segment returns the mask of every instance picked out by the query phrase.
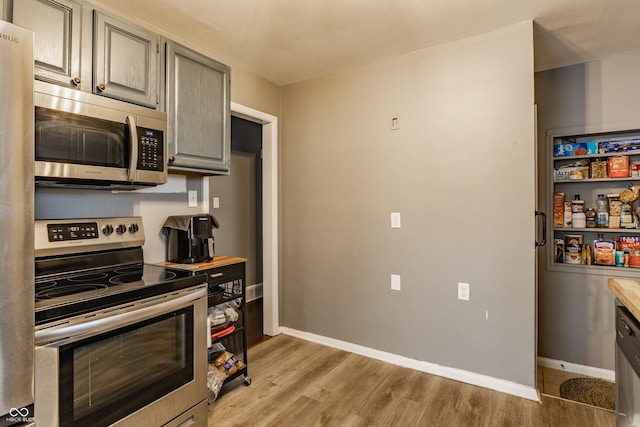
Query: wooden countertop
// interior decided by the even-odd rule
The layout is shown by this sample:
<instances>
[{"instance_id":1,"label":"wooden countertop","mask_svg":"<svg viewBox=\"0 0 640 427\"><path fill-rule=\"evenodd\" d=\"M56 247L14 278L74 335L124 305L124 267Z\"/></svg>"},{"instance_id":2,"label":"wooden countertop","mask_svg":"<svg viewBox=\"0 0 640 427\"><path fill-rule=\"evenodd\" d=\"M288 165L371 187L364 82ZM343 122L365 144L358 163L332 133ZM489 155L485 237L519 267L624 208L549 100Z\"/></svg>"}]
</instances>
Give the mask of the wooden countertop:
<instances>
[{"instance_id":1,"label":"wooden countertop","mask_svg":"<svg viewBox=\"0 0 640 427\"><path fill-rule=\"evenodd\" d=\"M633 314L635 318L640 320L640 281L636 280L617 278L608 278L608 287L618 300L620 300L627 309Z\"/></svg>"},{"instance_id":2,"label":"wooden countertop","mask_svg":"<svg viewBox=\"0 0 640 427\"><path fill-rule=\"evenodd\" d=\"M183 264L167 262L158 263L158 265L175 268L193 271L201 271L225 266L239 263L246 262L247 259L238 257L234 257L221 255L216 255L211 261L207 262L191 264Z\"/></svg>"}]
</instances>

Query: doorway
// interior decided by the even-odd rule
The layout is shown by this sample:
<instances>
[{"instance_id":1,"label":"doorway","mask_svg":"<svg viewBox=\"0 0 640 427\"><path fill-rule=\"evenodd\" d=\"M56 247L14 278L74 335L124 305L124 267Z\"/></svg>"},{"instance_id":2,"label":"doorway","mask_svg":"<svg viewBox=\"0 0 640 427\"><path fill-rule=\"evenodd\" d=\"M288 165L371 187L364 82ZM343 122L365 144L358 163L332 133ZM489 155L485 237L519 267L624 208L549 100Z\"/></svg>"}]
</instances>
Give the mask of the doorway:
<instances>
[{"instance_id":1,"label":"doorway","mask_svg":"<svg viewBox=\"0 0 640 427\"><path fill-rule=\"evenodd\" d=\"M278 134L278 119L274 116L236 103L231 101L231 109L232 117L238 117L260 125L262 134L262 174L262 222L261 227L262 233L262 285L263 319L263 335L274 336L280 334L279 313L278 270L279 259L278 248L278 190L277 186L278 154L277 148ZM215 204L217 179L225 177L216 176L207 181L206 193L210 195L208 204ZM220 210L225 204L224 200L219 199L219 208L212 207L210 211L217 216L221 214ZM218 248L217 236L223 231L220 229L216 234L216 248Z\"/></svg>"},{"instance_id":2,"label":"doorway","mask_svg":"<svg viewBox=\"0 0 640 427\"><path fill-rule=\"evenodd\" d=\"M246 316L247 340L249 347L263 339L263 255L262 174L262 125L258 123L234 116L231 120L231 136L230 175L214 177L211 181L213 185L213 211L221 226L216 235L216 252L246 258Z\"/></svg>"}]
</instances>

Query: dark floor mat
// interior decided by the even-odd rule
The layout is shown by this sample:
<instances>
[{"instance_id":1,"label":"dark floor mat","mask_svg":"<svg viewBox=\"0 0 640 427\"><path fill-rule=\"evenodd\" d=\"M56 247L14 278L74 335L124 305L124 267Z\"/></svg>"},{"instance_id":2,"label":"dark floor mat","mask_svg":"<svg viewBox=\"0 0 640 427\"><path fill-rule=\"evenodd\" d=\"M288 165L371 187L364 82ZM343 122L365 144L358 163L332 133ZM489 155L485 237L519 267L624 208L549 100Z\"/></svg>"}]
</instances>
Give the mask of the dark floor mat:
<instances>
[{"instance_id":1,"label":"dark floor mat","mask_svg":"<svg viewBox=\"0 0 640 427\"><path fill-rule=\"evenodd\" d=\"M615 410L615 387L613 382L595 378L572 378L565 381L560 385L560 397L567 399L610 410Z\"/></svg>"}]
</instances>

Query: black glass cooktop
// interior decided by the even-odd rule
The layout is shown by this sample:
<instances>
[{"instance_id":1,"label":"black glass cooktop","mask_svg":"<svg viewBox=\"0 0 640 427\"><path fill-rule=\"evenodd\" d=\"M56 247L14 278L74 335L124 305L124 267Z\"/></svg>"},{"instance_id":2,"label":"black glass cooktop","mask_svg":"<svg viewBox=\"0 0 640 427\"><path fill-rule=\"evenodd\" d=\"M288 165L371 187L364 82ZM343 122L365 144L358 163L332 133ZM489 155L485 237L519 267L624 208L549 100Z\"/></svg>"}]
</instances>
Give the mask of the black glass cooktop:
<instances>
[{"instance_id":1,"label":"black glass cooktop","mask_svg":"<svg viewBox=\"0 0 640 427\"><path fill-rule=\"evenodd\" d=\"M37 278L35 284L35 312L37 325L66 317L90 312L189 287L206 282L203 274L194 274L189 271L173 269L139 262L130 264L107 267L69 273L64 272Z\"/></svg>"}]
</instances>

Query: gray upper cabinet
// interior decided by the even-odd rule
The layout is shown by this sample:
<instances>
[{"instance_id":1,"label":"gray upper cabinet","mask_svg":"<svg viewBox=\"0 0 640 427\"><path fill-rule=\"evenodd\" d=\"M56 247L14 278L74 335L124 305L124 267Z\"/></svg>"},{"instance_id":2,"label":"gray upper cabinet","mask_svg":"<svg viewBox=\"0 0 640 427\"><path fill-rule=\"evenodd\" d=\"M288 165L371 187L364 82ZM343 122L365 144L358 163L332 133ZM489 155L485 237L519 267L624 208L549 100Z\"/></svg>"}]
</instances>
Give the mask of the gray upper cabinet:
<instances>
[{"instance_id":1,"label":"gray upper cabinet","mask_svg":"<svg viewBox=\"0 0 640 427\"><path fill-rule=\"evenodd\" d=\"M157 35L123 21L95 11L94 16L94 47L93 51L94 93L154 108L158 107L158 97L160 62L159 39Z\"/></svg>"},{"instance_id":2,"label":"gray upper cabinet","mask_svg":"<svg viewBox=\"0 0 640 427\"><path fill-rule=\"evenodd\" d=\"M74 1L66 0L20 0L13 2L13 23L35 31L34 42L35 70L36 78L42 80L72 87L81 85L80 64L81 34L82 6Z\"/></svg>"},{"instance_id":3,"label":"gray upper cabinet","mask_svg":"<svg viewBox=\"0 0 640 427\"><path fill-rule=\"evenodd\" d=\"M168 142L169 168L175 171L195 172L207 174L228 174L230 154L230 67L173 42L168 42L166 46L166 110L168 114Z\"/></svg>"},{"instance_id":4,"label":"gray upper cabinet","mask_svg":"<svg viewBox=\"0 0 640 427\"><path fill-rule=\"evenodd\" d=\"M84 91L157 109L159 105L159 97L161 60L159 36L127 22L106 15L81 1L65 0L0 0L7 18L16 24L33 30L35 34L35 71L37 79L65 86L78 88Z\"/></svg>"}]
</instances>

